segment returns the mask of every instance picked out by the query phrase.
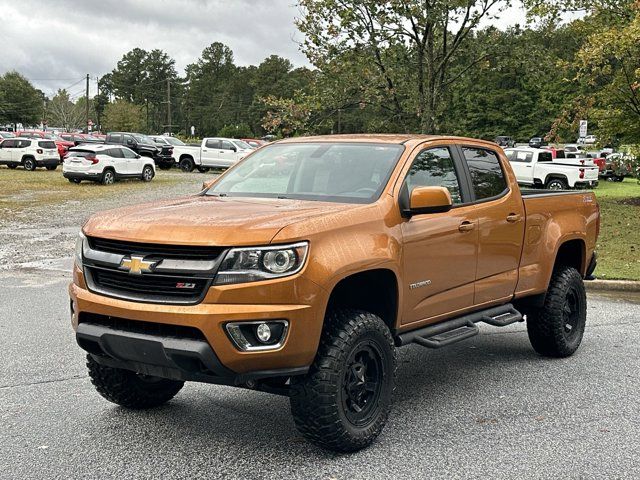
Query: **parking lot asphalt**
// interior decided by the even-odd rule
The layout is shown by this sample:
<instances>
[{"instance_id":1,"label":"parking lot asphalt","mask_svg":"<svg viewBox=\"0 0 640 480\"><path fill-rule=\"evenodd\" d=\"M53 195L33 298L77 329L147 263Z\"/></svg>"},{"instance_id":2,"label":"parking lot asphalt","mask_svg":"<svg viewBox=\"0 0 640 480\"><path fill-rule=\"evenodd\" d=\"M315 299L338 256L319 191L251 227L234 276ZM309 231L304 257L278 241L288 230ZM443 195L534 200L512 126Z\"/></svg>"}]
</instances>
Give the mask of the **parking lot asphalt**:
<instances>
[{"instance_id":1,"label":"parking lot asphalt","mask_svg":"<svg viewBox=\"0 0 640 480\"><path fill-rule=\"evenodd\" d=\"M589 297L588 326L581 349L570 359L552 360L537 356L530 347L523 323L502 329L483 327L480 335L438 352L411 345L401 350L395 406L386 429L374 446L352 455L329 454L305 442L294 428L287 399L259 392L209 385L189 384L167 405L151 411L129 411L105 401L95 392L86 374L83 355L74 340L69 320L67 290L69 258L45 269L0 272L3 288L0 295L0 478L290 478L319 479L398 478L637 478L640 467L639 367L640 301L636 296L622 299L615 294Z\"/></svg>"}]
</instances>

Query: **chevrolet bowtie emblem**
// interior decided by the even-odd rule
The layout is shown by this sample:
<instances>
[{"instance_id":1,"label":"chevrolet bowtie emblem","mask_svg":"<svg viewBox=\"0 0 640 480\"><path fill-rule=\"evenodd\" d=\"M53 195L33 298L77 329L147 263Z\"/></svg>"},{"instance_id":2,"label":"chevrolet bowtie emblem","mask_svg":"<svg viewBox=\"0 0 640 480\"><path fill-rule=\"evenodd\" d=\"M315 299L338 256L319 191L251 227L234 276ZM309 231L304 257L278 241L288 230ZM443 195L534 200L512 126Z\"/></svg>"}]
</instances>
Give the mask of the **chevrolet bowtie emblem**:
<instances>
[{"instance_id":1,"label":"chevrolet bowtie emblem","mask_svg":"<svg viewBox=\"0 0 640 480\"><path fill-rule=\"evenodd\" d=\"M140 275L143 273L148 273L152 271L152 269L158 262L149 261L145 261L142 256L135 256L133 255L129 258L124 258L120 265L120 269L127 271L130 274L136 275Z\"/></svg>"}]
</instances>

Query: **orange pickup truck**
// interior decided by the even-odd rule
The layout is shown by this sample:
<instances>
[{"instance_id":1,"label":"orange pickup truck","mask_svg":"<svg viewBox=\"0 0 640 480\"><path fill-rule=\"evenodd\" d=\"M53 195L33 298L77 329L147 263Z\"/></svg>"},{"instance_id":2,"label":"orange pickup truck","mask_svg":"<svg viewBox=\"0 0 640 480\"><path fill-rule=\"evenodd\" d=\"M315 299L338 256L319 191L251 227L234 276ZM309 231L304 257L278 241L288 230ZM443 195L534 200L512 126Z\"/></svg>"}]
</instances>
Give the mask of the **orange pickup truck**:
<instances>
[{"instance_id":1,"label":"orange pickup truck","mask_svg":"<svg viewBox=\"0 0 640 480\"><path fill-rule=\"evenodd\" d=\"M286 139L258 149L194 196L105 212L88 219L79 236L70 294L72 322L78 344L86 351L90 377L98 392L108 400L129 408L150 408L171 400L188 380L256 389L289 396L295 424L307 439L329 450L352 451L368 446L382 430L391 408L396 368L396 348L410 344L437 349L479 334L478 322L502 327L525 319L532 346L541 356L564 357L576 352L585 328L587 306L583 279L595 269L595 247L599 229L599 208L591 192L521 191L503 151L494 143L458 137L402 135L351 135Z\"/></svg>"}]
</instances>

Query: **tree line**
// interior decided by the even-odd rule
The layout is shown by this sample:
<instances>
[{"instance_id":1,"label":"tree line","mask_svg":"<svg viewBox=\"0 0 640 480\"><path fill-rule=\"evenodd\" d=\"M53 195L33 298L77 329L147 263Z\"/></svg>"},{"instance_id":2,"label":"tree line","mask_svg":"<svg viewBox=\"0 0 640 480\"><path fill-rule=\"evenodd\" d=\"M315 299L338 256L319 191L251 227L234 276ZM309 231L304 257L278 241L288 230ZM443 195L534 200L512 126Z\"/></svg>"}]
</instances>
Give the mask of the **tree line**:
<instances>
[{"instance_id":1,"label":"tree line","mask_svg":"<svg viewBox=\"0 0 640 480\"><path fill-rule=\"evenodd\" d=\"M461 135L488 138L506 134L523 141L533 136L545 136L551 141L575 141L580 119L589 120L589 133L596 133L603 143L639 143L640 129L640 4L634 0L525 0L530 22L501 30L491 25L493 17L501 14L510 3L496 0L424 1L418 0L299 0L300 16L295 22L306 38L301 47L312 67L296 67L287 59L272 54L258 65L237 66L231 48L215 41L180 76L173 60L165 51L135 48L124 55L111 72L99 78L99 94L91 99L91 118L106 130L134 130L151 133L170 132L188 135L193 125L198 135L252 136L371 132L412 132ZM48 100L15 71L0 77L0 122L38 123L45 114L50 125L75 128L84 126L84 97L74 101L64 89ZM581 12L575 20L563 21L566 12Z\"/></svg>"}]
</instances>

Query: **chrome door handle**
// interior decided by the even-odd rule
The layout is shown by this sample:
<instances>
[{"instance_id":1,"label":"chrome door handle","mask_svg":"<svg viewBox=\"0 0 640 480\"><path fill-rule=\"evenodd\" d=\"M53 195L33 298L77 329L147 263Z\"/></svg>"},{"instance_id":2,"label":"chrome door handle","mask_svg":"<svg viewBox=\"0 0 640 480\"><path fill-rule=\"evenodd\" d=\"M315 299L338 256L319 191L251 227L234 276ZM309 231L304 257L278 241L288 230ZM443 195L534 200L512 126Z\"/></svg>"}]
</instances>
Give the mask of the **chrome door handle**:
<instances>
[{"instance_id":1,"label":"chrome door handle","mask_svg":"<svg viewBox=\"0 0 640 480\"><path fill-rule=\"evenodd\" d=\"M461 232L466 232L471 231L475 228L475 224L467 221L464 221L459 225L458 230Z\"/></svg>"},{"instance_id":2,"label":"chrome door handle","mask_svg":"<svg viewBox=\"0 0 640 480\"><path fill-rule=\"evenodd\" d=\"M522 218L520 214L516 214L512 213L513 214L509 214L506 218L507 222L512 223L516 223L520 221L521 219Z\"/></svg>"}]
</instances>

